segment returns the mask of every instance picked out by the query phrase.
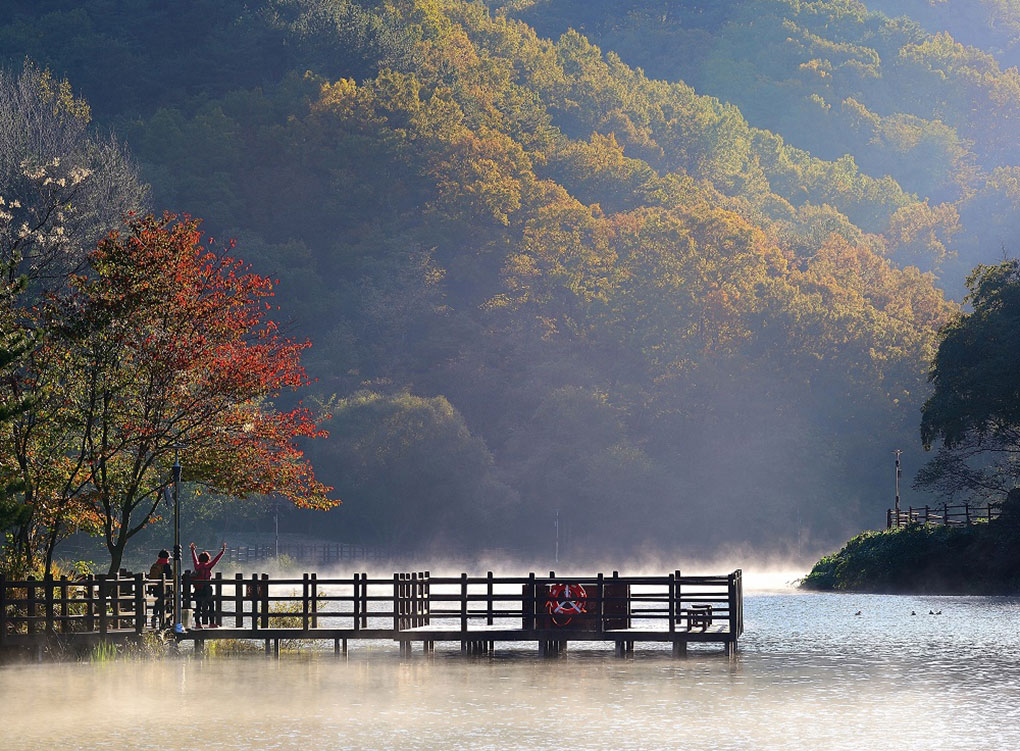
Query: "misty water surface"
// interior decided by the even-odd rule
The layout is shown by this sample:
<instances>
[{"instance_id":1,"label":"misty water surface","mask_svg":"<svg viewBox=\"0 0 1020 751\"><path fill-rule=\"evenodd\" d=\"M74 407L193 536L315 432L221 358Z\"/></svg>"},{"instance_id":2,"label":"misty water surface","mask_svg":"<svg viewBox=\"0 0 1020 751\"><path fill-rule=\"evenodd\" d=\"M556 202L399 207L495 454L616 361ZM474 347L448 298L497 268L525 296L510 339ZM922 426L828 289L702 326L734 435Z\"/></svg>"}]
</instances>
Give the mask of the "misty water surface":
<instances>
[{"instance_id":1,"label":"misty water surface","mask_svg":"<svg viewBox=\"0 0 1020 751\"><path fill-rule=\"evenodd\" d=\"M354 645L346 661L326 651L286 654L278 661L258 656L10 667L0 670L4 714L0 742L4 749L288 749L667 749L1014 749L1020 742L1020 636L1020 601L1013 599L781 594L754 594L746 599L746 633L739 656L731 661L712 648L675 661L664 650L640 649L633 659L616 659L610 649L573 648L560 659L538 659L534 647L504 645L494 657L463 657L455 645L442 645L433 659L418 654L402 662L391 645Z\"/></svg>"}]
</instances>

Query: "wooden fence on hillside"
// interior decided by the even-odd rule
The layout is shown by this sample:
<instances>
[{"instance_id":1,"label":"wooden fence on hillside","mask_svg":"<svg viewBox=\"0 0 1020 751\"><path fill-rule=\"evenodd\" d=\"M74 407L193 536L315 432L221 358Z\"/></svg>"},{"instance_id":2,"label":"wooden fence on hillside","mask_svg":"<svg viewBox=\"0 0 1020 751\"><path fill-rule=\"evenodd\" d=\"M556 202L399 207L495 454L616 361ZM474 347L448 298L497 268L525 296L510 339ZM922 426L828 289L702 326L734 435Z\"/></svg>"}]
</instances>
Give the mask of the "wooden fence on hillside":
<instances>
[{"instance_id":1,"label":"wooden fence on hillside","mask_svg":"<svg viewBox=\"0 0 1020 751\"><path fill-rule=\"evenodd\" d=\"M992 502L983 506L967 503L956 505L913 507L898 512L894 509L887 509L887 528L904 527L913 524L941 526L966 526L980 522L985 523L1001 516L1002 502Z\"/></svg>"}]
</instances>

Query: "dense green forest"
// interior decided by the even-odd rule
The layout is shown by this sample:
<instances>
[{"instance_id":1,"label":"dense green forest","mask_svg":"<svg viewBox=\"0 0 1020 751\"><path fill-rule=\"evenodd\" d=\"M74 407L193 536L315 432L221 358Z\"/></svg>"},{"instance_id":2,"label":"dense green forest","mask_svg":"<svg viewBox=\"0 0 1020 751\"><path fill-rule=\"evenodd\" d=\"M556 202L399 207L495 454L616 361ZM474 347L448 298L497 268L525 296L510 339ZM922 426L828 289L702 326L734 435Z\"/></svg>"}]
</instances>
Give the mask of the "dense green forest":
<instances>
[{"instance_id":1,"label":"dense green forest","mask_svg":"<svg viewBox=\"0 0 1020 751\"><path fill-rule=\"evenodd\" d=\"M294 335L313 341L303 358L331 435L306 447L319 475L345 502L330 512L289 512L286 528L393 549L549 551L558 511L571 555L684 550L696 555L747 542L775 552L812 550L882 521L890 497L892 448L904 448L907 467L923 463L917 428L937 331L953 314L967 268L1011 252L1020 180L1014 161L1020 77L989 49L962 46L923 17L889 19L924 3L774 0L621 3L526 0L484 3L455 0L64 1L9 0L0 14L0 61L13 72L28 58L69 83L90 105L94 133L116 132L150 186L147 207L200 216L209 235L237 240L236 254L278 282L274 298ZM1006 3L986 3L989 12L1020 21Z\"/></svg>"},{"instance_id":2,"label":"dense green forest","mask_svg":"<svg viewBox=\"0 0 1020 751\"><path fill-rule=\"evenodd\" d=\"M842 203L831 201L860 227L884 233L891 258L938 272L944 287L958 295L966 272L978 262L993 261L1015 244L1017 207L1016 124L1020 115L1020 75L1010 66L1019 62L1012 48L1020 6L991 0L931 3L926 0L810 2L798 0L747 0L672 3L647 0L627 4L522 0L507 5L544 35L557 36L572 27L654 78L684 81L696 90L737 106L750 124L769 130L818 157L837 161L849 154L863 173L879 178L889 175L924 206L888 205L902 214L875 214L869 223ZM966 47L967 39L984 46Z\"/></svg>"}]
</instances>

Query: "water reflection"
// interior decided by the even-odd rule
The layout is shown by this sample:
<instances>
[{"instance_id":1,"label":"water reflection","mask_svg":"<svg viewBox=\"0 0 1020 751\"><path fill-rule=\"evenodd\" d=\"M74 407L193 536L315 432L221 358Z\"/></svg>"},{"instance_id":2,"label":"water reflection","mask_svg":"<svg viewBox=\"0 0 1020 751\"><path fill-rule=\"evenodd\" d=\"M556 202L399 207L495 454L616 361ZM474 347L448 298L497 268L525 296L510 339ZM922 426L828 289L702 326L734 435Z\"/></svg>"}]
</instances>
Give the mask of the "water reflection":
<instances>
[{"instance_id":1,"label":"water reflection","mask_svg":"<svg viewBox=\"0 0 1020 751\"><path fill-rule=\"evenodd\" d=\"M394 647L353 643L350 660L335 660L330 652L285 655L279 662L261 657L9 667L0 671L3 711L0 744L4 749L65 748L134 750L185 747L199 751L227 749L538 749L564 746L574 749L955 749L1011 748L1020 742L1020 686L1014 679L1020 656L1020 601L1003 598L928 598L775 594L747 597L745 612L747 630L738 658L728 661L717 648L674 661L664 649L647 648L630 659L616 659L609 650L578 646L559 659L540 660L532 647L498 649L495 658L464 657L454 648L401 662Z\"/></svg>"}]
</instances>

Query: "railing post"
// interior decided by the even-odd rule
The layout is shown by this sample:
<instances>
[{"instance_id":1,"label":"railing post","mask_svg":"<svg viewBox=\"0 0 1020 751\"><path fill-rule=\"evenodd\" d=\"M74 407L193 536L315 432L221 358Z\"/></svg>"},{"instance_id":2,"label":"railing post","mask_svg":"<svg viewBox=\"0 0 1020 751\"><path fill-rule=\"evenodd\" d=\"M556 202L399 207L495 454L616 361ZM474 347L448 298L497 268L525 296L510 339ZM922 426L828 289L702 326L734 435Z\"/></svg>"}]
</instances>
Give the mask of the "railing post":
<instances>
[{"instance_id":1,"label":"railing post","mask_svg":"<svg viewBox=\"0 0 1020 751\"><path fill-rule=\"evenodd\" d=\"M213 624L217 626L222 626L223 604L223 589L222 585L223 581L222 572L217 571L215 574L213 582L211 582L213 590L213 605L214 609L213 616Z\"/></svg>"},{"instance_id":2,"label":"railing post","mask_svg":"<svg viewBox=\"0 0 1020 751\"><path fill-rule=\"evenodd\" d=\"M402 603L401 616L401 629L407 629L416 627L416 592L417 572L407 572L401 575L402 585L401 597ZM406 642L408 648L411 642Z\"/></svg>"},{"instance_id":3,"label":"railing post","mask_svg":"<svg viewBox=\"0 0 1020 751\"><path fill-rule=\"evenodd\" d=\"M68 590L68 579L67 575L62 575L60 579L61 601L61 616L60 629L61 633L65 633L69 631L69 613Z\"/></svg>"},{"instance_id":4,"label":"railing post","mask_svg":"<svg viewBox=\"0 0 1020 751\"><path fill-rule=\"evenodd\" d=\"M400 609L401 619L400 627L402 630L408 628L410 623L409 619L411 603L410 600L410 583L411 573L406 572L401 574L401 586L400 597L401 605Z\"/></svg>"},{"instance_id":5,"label":"railing post","mask_svg":"<svg viewBox=\"0 0 1020 751\"><path fill-rule=\"evenodd\" d=\"M55 633L54 622L54 599L53 595L54 581L51 573L44 576L44 583L45 631L48 635Z\"/></svg>"},{"instance_id":6,"label":"railing post","mask_svg":"<svg viewBox=\"0 0 1020 751\"><path fill-rule=\"evenodd\" d=\"M121 610L122 604L121 579L126 570L120 569L115 576L114 581L114 585L112 588L112 617L113 627L115 630L121 628Z\"/></svg>"},{"instance_id":7,"label":"railing post","mask_svg":"<svg viewBox=\"0 0 1020 751\"><path fill-rule=\"evenodd\" d=\"M971 523L970 505L969 501L965 503L965 523L968 527Z\"/></svg>"},{"instance_id":8,"label":"railing post","mask_svg":"<svg viewBox=\"0 0 1020 751\"><path fill-rule=\"evenodd\" d=\"M315 629L318 628L317 609L317 573L310 573L310 596L311 620L311 628Z\"/></svg>"},{"instance_id":9,"label":"railing post","mask_svg":"<svg viewBox=\"0 0 1020 751\"><path fill-rule=\"evenodd\" d=\"M887 509L887 529L893 528L892 527L892 518L893 510L891 509Z\"/></svg>"},{"instance_id":10,"label":"railing post","mask_svg":"<svg viewBox=\"0 0 1020 751\"><path fill-rule=\"evenodd\" d=\"M949 521L948 504L944 502L943 507L943 526L949 526L950 522Z\"/></svg>"},{"instance_id":11,"label":"railing post","mask_svg":"<svg viewBox=\"0 0 1020 751\"><path fill-rule=\"evenodd\" d=\"M35 577L30 574L26 579L28 583L26 589L27 614L29 619L27 622L27 632L29 635L34 634L36 629L35 618L37 614Z\"/></svg>"},{"instance_id":12,"label":"railing post","mask_svg":"<svg viewBox=\"0 0 1020 751\"><path fill-rule=\"evenodd\" d=\"M415 617L414 622L415 628L420 629L425 623L425 571L418 571L418 585L414 588L415 596Z\"/></svg>"},{"instance_id":13,"label":"railing post","mask_svg":"<svg viewBox=\"0 0 1020 751\"><path fill-rule=\"evenodd\" d=\"M310 608L309 604L310 590L310 578L308 573L303 573L302 584L302 630L308 632L310 620Z\"/></svg>"},{"instance_id":14,"label":"railing post","mask_svg":"<svg viewBox=\"0 0 1020 751\"><path fill-rule=\"evenodd\" d=\"M675 577L675 598L676 604L675 621L678 626L681 622L683 614L682 609L682 591L681 593L682 580L681 571L678 569L674 571Z\"/></svg>"},{"instance_id":15,"label":"railing post","mask_svg":"<svg viewBox=\"0 0 1020 751\"><path fill-rule=\"evenodd\" d=\"M107 612L107 596L109 589L106 575L99 575L98 579L98 591L99 633L102 635L106 635L108 631Z\"/></svg>"},{"instance_id":16,"label":"railing post","mask_svg":"<svg viewBox=\"0 0 1020 751\"><path fill-rule=\"evenodd\" d=\"M243 625L243 574L236 572L234 582L234 627L240 629Z\"/></svg>"},{"instance_id":17,"label":"railing post","mask_svg":"<svg viewBox=\"0 0 1020 751\"><path fill-rule=\"evenodd\" d=\"M735 641L737 632L738 613L737 598L737 573L735 572L728 576L728 625L730 637Z\"/></svg>"},{"instance_id":18,"label":"railing post","mask_svg":"<svg viewBox=\"0 0 1020 751\"><path fill-rule=\"evenodd\" d=\"M134 607L135 611L134 624L134 629L136 634L140 635L145 631L146 617L146 610L144 594L144 575L141 573L136 573L133 578L134 594Z\"/></svg>"},{"instance_id":19,"label":"railing post","mask_svg":"<svg viewBox=\"0 0 1020 751\"><path fill-rule=\"evenodd\" d=\"M605 595L604 573L599 572L597 576L597 583L596 590L597 604L596 615L597 619L596 626L596 632L600 634L604 631Z\"/></svg>"},{"instance_id":20,"label":"railing post","mask_svg":"<svg viewBox=\"0 0 1020 751\"><path fill-rule=\"evenodd\" d=\"M352 577L352 601L353 629L356 631L360 630L360 607L361 603L360 592L360 574L354 573Z\"/></svg>"},{"instance_id":21,"label":"railing post","mask_svg":"<svg viewBox=\"0 0 1020 751\"><path fill-rule=\"evenodd\" d=\"M181 575L181 583L180 600L181 604L180 613L181 622L183 625L184 619L184 611L188 609L187 605L192 598L192 581L190 573L186 572ZM193 607L192 612L192 626L198 626L196 610Z\"/></svg>"},{"instance_id":22,"label":"railing post","mask_svg":"<svg viewBox=\"0 0 1020 751\"><path fill-rule=\"evenodd\" d=\"M86 577L86 631L91 633L95 631L95 576L89 573Z\"/></svg>"},{"instance_id":23,"label":"railing post","mask_svg":"<svg viewBox=\"0 0 1020 751\"><path fill-rule=\"evenodd\" d=\"M420 627L421 602L421 572L412 572L410 588L409 592L410 596L410 610L409 625L412 629Z\"/></svg>"},{"instance_id":24,"label":"railing post","mask_svg":"<svg viewBox=\"0 0 1020 751\"><path fill-rule=\"evenodd\" d=\"M369 624L369 611L368 588L368 576L367 572L361 572L361 592L362 604L361 611L362 627L367 629Z\"/></svg>"},{"instance_id":25,"label":"railing post","mask_svg":"<svg viewBox=\"0 0 1020 751\"><path fill-rule=\"evenodd\" d=\"M669 574L668 585L669 594L668 599L668 610L669 624L668 629L671 634L675 632L676 628L676 607L675 588L677 580L676 572Z\"/></svg>"},{"instance_id":26,"label":"railing post","mask_svg":"<svg viewBox=\"0 0 1020 751\"><path fill-rule=\"evenodd\" d=\"M269 578L268 574L263 573L261 576L261 588L259 592L261 603L261 628L266 629L270 628L270 621Z\"/></svg>"},{"instance_id":27,"label":"railing post","mask_svg":"<svg viewBox=\"0 0 1020 751\"><path fill-rule=\"evenodd\" d=\"M535 573L530 571L529 575L528 592L527 596L530 601L530 607L528 612L529 616L529 628L534 631L537 626L537 585Z\"/></svg>"},{"instance_id":28,"label":"railing post","mask_svg":"<svg viewBox=\"0 0 1020 751\"><path fill-rule=\"evenodd\" d=\"M487 625L491 626L494 622L494 618L493 614L494 606L493 600L494 596L493 572L488 570L487 575Z\"/></svg>"},{"instance_id":29,"label":"railing post","mask_svg":"<svg viewBox=\"0 0 1020 751\"><path fill-rule=\"evenodd\" d=\"M460 625L460 629L463 634L467 631L468 621L468 593L467 574L462 572L461 577L461 602Z\"/></svg>"},{"instance_id":30,"label":"railing post","mask_svg":"<svg viewBox=\"0 0 1020 751\"><path fill-rule=\"evenodd\" d=\"M619 571L612 571L613 587L614 593L626 592L623 602L618 604L623 605L620 609L623 615L622 622L623 628L630 628L631 622L630 616L631 608L631 597L632 593L628 585L625 591L621 586L619 580ZM615 595L619 598L619 593Z\"/></svg>"},{"instance_id":31,"label":"railing post","mask_svg":"<svg viewBox=\"0 0 1020 751\"><path fill-rule=\"evenodd\" d=\"M742 635L744 630L743 601L742 569L737 569L737 590L736 594L739 616L737 623L738 635Z\"/></svg>"},{"instance_id":32,"label":"railing post","mask_svg":"<svg viewBox=\"0 0 1020 751\"><path fill-rule=\"evenodd\" d=\"M399 611L400 605L399 591L400 587L400 579L399 574L395 573L393 575L393 629L396 633L401 628Z\"/></svg>"},{"instance_id":33,"label":"railing post","mask_svg":"<svg viewBox=\"0 0 1020 751\"><path fill-rule=\"evenodd\" d=\"M260 600L259 591L259 580L258 575L253 573L251 577L251 581L249 585L250 589L251 611L251 629L254 633L258 630L259 622L259 615L258 613Z\"/></svg>"},{"instance_id":34,"label":"railing post","mask_svg":"<svg viewBox=\"0 0 1020 751\"><path fill-rule=\"evenodd\" d=\"M423 621L421 625L426 626L430 625L431 611L430 588L430 571L426 570L423 575L424 581L423 589L424 605Z\"/></svg>"}]
</instances>

